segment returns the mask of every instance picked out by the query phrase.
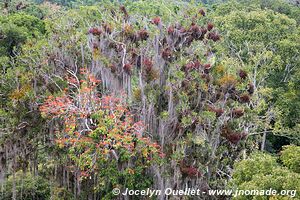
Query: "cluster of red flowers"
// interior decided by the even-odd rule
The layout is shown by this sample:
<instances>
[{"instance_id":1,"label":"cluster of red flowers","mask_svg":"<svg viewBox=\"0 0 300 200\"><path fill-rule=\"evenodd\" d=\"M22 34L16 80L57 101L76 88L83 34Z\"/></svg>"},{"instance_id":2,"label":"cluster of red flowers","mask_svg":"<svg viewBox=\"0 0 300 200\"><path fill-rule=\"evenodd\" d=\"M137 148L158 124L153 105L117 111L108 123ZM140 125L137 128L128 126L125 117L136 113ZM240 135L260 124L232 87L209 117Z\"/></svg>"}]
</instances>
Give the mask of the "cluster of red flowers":
<instances>
[{"instance_id":1,"label":"cluster of red flowers","mask_svg":"<svg viewBox=\"0 0 300 200\"><path fill-rule=\"evenodd\" d=\"M167 33L170 35L174 33L175 30L173 26L169 26L167 29Z\"/></svg>"},{"instance_id":2,"label":"cluster of red flowers","mask_svg":"<svg viewBox=\"0 0 300 200\"><path fill-rule=\"evenodd\" d=\"M240 78L244 80L245 79L247 78L247 72L243 70L240 70L239 73Z\"/></svg>"},{"instance_id":3,"label":"cluster of red flowers","mask_svg":"<svg viewBox=\"0 0 300 200\"><path fill-rule=\"evenodd\" d=\"M187 164L182 160L180 163L180 170L182 174L191 178L195 177L199 177L203 175L202 174L196 167L192 166L185 165Z\"/></svg>"},{"instance_id":4,"label":"cluster of red flowers","mask_svg":"<svg viewBox=\"0 0 300 200\"><path fill-rule=\"evenodd\" d=\"M102 34L102 32L101 28L97 27L93 27L89 29L88 33L90 34L97 35L98 36Z\"/></svg>"},{"instance_id":5,"label":"cluster of red flowers","mask_svg":"<svg viewBox=\"0 0 300 200\"><path fill-rule=\"evenodd\" d=\"M218 33L214 32L209 32L208 37L208 39L210 39L214 41L215 42L219 40L220 40L220 35Z\"/></svg>"},{"instance_id":6,"label":"cluster of red flowers","mask_svg":"<svg viewBox=\"0 0 300 200\"><path fill-rule=\"evenodd\" d=\"M149 58L145 58L143 62L144 66L145 66L145 70L148 71L150 71L152 69L153 65L152 59L151 61Z\"/></svg>"},{"instance_id":7,"label":"cluster of red flowers","mask_svg":"<svg viewBox=\"0 0 300 200\"><path fill-rule=\"evenodd\" d=\"M143 29L139 31L138 34L138 35L140 39L140 40L144 41L142 40L147 40L149 36L149 33L144 29Z\"/></svg>"},{"instance_id":8,"label":"cluster of red flowers","mask_svg":"<svg viewBox=\"0 0 300 200\"><path fill-rule=\"evenodd\" d=\"M212 112L216 113L216 117L220 117L224 112L224 110L220 108L215 108L211 106L208 106L208 110Z\"/></svg>"},{"instance_id":9,"label":"cluster of red flowers","mask_svg":"<svg viewBox=\"0 0 300 200\"><path fill-rule=\"evenodd\" d=\"M109 34L113 33L112 32L112 26L110 24L106 23L104 23L103 26L104 31Z\"/></svg>"},{"instance_id":10,"label":"cluster of red flowers","mask_svg":"<svg viewBox=\"0 0 300 200\"><path fill-rule=\"evenodd\" d=\"M239 118L243 116L244 114L244 110L239 108L235 109L233 109L231 113L232 117L235 118Z\"/></svg>"},{"instance_id":11,"label":"cluster of red flowers","mask_svg":"<svg viewBox=\"0 0 300 200\"><path fill-rule=\"evenodd\" d=\"M214 25L212 23L208 23L207 26L207 30L210 31L214 28Z\"/></svg>"},{"instance_id":12,"label":"cluster of red flowers","mask_svg":"<svg viewBox=\"0 0 300 200\"><path fill-rule=\"evenodd\" d=\"M249 103L250 101L250 96L247 94L242 94L239 98L240 102L243 103Z\"/></svg>"},{"instance_id":13,"label":"cluster of red flowers","mask_svg":"<svg viewBox=\"0 0 300 200\"><path fill-rule=\"evenodd\" d=\"M158 25L162 22L161 21L160 17L155 17L152 19L152 23L156 25Z\"/></svg>"},{"instance_id":14,"label":"cluster of red flowers","mask_svg":"<svg viewBox=\"0 0 300 200\"><path fill-rule=\"evenodd\" d=\"M181 171L183 175L186 175L190 177L200 177L202 175L200 171L196 168L192 166L188 167L181 168Z\"/></svg>"},{"instance_id":15,"label":"cluster of red flowers","mask_svg":"<svg viewBox=\"0 0 300 200\"><path fill-rule=\"evenodd\" d=\"M128 74L131 74L132 68L132 64L130 63L126 63L123 67L124 71Z\"/></svg>"},{"instance_id":16,"label":"cluster of red flowers","mask_svg":"<svg viewBox=\"0 0 300 200\"><path fill-rule=\"evenodd\" d=\"M232 130L228 125L224 125L221 132L221 135L227 139L227 140L233 144L238 144L238 142L246 137L247 135L246 133L242 132L241 133L232 131Z\"/></svg>"},{"instance_id":17,"label":"cluster of red flowers","mask_svg":"<svg viewBox=\"0 0 300 200\"><path fill-rule=\"evenodd\" d=\"M202 9L200 9L199 12L202 16L205 16L206 14L204 10Z\"/></svg>"},{"instance_id":18,"label":"cluster of red flowers","mask_svg":"<svg viewBox=\"0 0 300 200\"><path fill-rule=\"evenodd\" d=\"M186 71L189 71L195 69L199 69L201 65L200 61L199 60L195 60L193 61L192 61L186 64L185 67Z\"/></svg>"}]
</instances>

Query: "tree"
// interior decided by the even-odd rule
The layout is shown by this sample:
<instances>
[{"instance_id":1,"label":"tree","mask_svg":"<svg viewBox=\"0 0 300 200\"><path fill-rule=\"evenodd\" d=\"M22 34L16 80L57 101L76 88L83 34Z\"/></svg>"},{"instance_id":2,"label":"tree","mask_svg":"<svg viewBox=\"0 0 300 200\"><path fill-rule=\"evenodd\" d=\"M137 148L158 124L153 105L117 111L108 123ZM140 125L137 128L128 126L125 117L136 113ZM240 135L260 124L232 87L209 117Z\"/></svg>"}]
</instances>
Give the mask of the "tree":
<instances>
[{"instance_id":1,"label":"tree","mask_svg":"<svg viewBox=\"0 0 300 200\"><path fill-rule=\"evenodd\" d=\"M280 157L284 165L290 169L292 171L296 173L300 173L300 161L299 157L300 153L300 148L299 146L291 145L289 146L284 146L283 150L281 153Z\"/></svg>"},{"instance_id":2,"label":"tree","mask_svg":"<svg viewBox=\"0 0 300 200\"><path fill-rule=\"evenodd\" d=\"M280 190L288 188L295 189L292 183L297 184L298 172L297 146L283 147L287 144L299 144L299 72L299 28L298 11L292 5L283 3L279 0L253 0L233 1L212 5L205 8L199 4L185 1L125 1L123 5L108 0L92 6L79 6L75 3L66 7L48 3L36 5L26 2L27 8L16 9L14 0L8 11L0 19L1 66L0 81L0 183L8 183L7 198L19 199L27 188L35 188L36 178L42 178L50 190L45 191L44 199L122 199L111 194L114 187L134 189L155 188L163 191L167 188L182 189L188 187L206 191L210 189L223 189L230 186L248 189L275 187ZM266 154L250 154L256 149L278 152L283 148L280 158ZM19 184L19 176L25 180L28 175L34 184ZM33 8L42 9L43 18L29 16L39 14ZM209 199L214 197L203 195L198 198ZM277 200L285 197L270 197ZM158 199L166 199L162 194ZM235 162L244 159L233 167ZM214 1L202 1L209 4ZM232 185L227 184L233 178Z\"/></svg>"},{"instance_id":3,"label":"tree","mask_svg":"<svg viewBox=\"0 0 300 200\"><path fill-rule=\"evenodd\" d=\"M0 51L2 55L7 56L15 56L17 53L17 51L20 47L26 41L30 39L37 38L45 33L45 26L44 22L33 16L22 13L18 13L16 14L10 15L6 17L4 15L0 20L1 27L0 30L1 36L0 41L1 47Z\"/></svg>"},{"instance_id":4,"label":"tree","mask_svg":"<svg viewBox=\"0 0 300 200\"><path fill-rule=\"evenodd\" d=\"M65 150L71 162L69 167L76 175L80 179L83 177L88 177L94 174L105 174L105 166L109 166L110 170L114 168L121 173L124 171L127 173L142 173L141 169L149 165L150 161L154 159L161 154L159 145L151 142L150 138L143 136L143 126L141 122L134 122L132 116L121 99L115 98L111 96L100 96L96 89L99 81L92 75L84 69L81 69L82 78L78 78L75 74L68 78L69 88L66 88L64 93L60 96L54 97L50 96L40 108L42 114L54 120L58 119L63 121L58 121L59 125L55 126L56 132L55 140L58 147ZM106 185L116 184L120 185L121 183L110 180L106 180L105 177L99 177L105 180ZM78 195L81 189L78 186ZM134 169L139 167L139 171Z\"/></svg>"},{"instance_id":5,"label":"tree","mask_svg":"<svg viewBox=\"0 0 300 200\"><path fill-rule=\"evenodd\" d=\"M47 180L40 176L35 176L29 173L28 173L24 175L22 171L18 171L16 175L16 180L13 180L12 176L8 177L8 179L6 183L2 192L1 197L2 199L7 200L12 199L13 193L12 195L11 189L14 181L16 181L17 183L16 189L17 191L17 195L18 199L22 200L41 199L49 199L50 197L50 186Z\"/></svg>"},{"instance_id":6,"label":"tree","mask_svg":"<svg viewBox=\"0 0 300 200\"><path fill-rule=\"evenodd\" d=\"M215 18L215 22L220 25L222 33L227 37L224 42L220 47L222 52L226 51L228 59L234 59L236 64L245 68L251 70L251 79L254 84L254 88L257 92L257 101L254 103L257 108L258 114L262 116L265 120L258 132L263 132L263 138L267 137L267 149L271 151L279 151L282 145L287 144L292 141L298 143L299 139L297 132L297 127L299 123L295 116L299 115L298 108L297 82L299 59L299 52L300 48L298 40L299 29L297 23L294 19L283 14L280 14L271 10L262 10L258 5L264 8L269 8L272 6L267 1L259 3L252 1L243 4L234 1L220 6L216 9ZM288 5L282 4L281 7L291 9L292 7ZM266 131L271 133L266 136ZM281 141L283 144L276 146ZM278 1L275 6L279 6ZM268 142L273 141L273 145ZM261 149L265 149L264 144Z\"/></svg>"},{"instance_id":7,"label":"tree","mask_svg":"<svg viewBox=\"0 0 300 200\"><path fill-rule=\"evenodd\" d=\"M148 132L158 141L166 155L166 164L159 166L155 166L156 184L162 191L166 188L182 188L185 184L198 185L204 190L210 187L218 187L228 179L233 160L224 159L228 156L235 158L240 156L241 150L236 146L245 145L244 140L253 126L251 118L251 100L253 92L252 84L248 76L248 72L242 68L234 69L227 62L217 59L215 45L222 37L217 29L205 15L205 11L200 8L191 8L187 10L176 10L174 5L170 10L175 10L179 16L185 16L174 22L172 16L164 18L153 14L147 10L143 10L146 16L138 23L134 23L140 16L134 12L130 15L126 7L120 6L121 13L117 14L115 10L111 11L115 21L107 21L111 16L103 15L103 22L90 28L88 32L90 50L93 56L94 74L102 78L102 87L110 92L118 94L119 91L125 91L134 109L140 114L139 119L143 120ZM174 177L181 177L176 182L172 181Z\"/></svg>"},{"instance_id":8,"label":"tree","mask_svg":"<svg viewBox=\"0 0 300 200\"><path fill-rule=\"evenodd\" d=\"M295 169L297 161L295 161L288 156L299 156L299 154L293 150L299 147L293 146L286 146L281 155L280 158L285 164L288 168L282 166L276 161L276 157L264 153L258 152L252 154L246 159L236 163L234 170L233 177L229 187L234 189L245 190L267 190L271 188L275 190L279 193L283 190L288 190L293 192L286 195L265 196L243 196L241 195L234 198L235 199L277 199L284 199L297 198L300 196L295 192L299 190L300 184L300 175Z\"/></svg>"}]
</instances>

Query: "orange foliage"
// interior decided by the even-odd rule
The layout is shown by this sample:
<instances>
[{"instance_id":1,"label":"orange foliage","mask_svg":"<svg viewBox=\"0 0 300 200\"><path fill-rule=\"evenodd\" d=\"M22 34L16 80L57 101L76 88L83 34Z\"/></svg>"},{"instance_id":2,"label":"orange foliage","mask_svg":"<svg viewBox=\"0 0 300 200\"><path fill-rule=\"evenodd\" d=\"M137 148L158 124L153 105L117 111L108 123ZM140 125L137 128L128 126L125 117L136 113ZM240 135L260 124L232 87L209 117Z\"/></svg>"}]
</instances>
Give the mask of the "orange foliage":
<instances>
[{"instance_id":1,"label":"orange foliage","mask_svg":"<svg viewBox=\"0 0 300 200\"><path fill-rule=\"evenodd\" d=\"M41 113L51 119L55 118L59 118L63 121L64 125L63 129L55 131L56 137L55 141L60 148L64 148L77 152L76 155L69 155L78 167L87 173L96 169L95 162L91 161L94 159L98 160L110 158L113 159L119 150L125 151L129 157L134 156L143 156L147 159L151 160L156 156L164 156L160 151L160 147L157 143L153 143L149 138L143 136L144 126L142 122L135 122L125 103L119 98L107 95L100 98L96 88L100 81L85 70L81 70L81 74L86 78L77 83L79 89L77 94L72 96L67 94L68 89L59 97L49 96L40 108ZM74 78L70 80L75 84ZM138 152L145 152L147 153L141 154ZM93 159L88 158L93 157Z\"/></svg>"}]
</instances>

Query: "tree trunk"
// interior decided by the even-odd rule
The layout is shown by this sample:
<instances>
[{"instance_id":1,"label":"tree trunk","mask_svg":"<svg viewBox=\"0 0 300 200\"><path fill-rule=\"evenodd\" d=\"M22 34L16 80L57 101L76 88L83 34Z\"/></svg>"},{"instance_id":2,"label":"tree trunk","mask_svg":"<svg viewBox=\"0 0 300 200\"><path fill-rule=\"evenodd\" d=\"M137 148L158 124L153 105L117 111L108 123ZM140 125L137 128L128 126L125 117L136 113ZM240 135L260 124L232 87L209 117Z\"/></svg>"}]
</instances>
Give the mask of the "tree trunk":
<instances>
[{"instance_id":1,"label":"tree trunk","mask_svg":"<svg viewBox=\"0 0 300 200\"><path fill-rule=\"evenodd\" d=\"M17 197L16 192L16 175L15 177L16 169L16 144L14 144L13 149L14 155L13 160L13 164L12 168L13 172L13 180L12 195L12 200L16 200L16 195Z\"/></svg>"},{"instance_id":2,"label":"tree trunk","mask_svg":"<svg viewBox=\"0 0 300 200\"><path fill-rule=\"evenodd\" d=\"M76 179L77 175L77 172L75 172L74 175L74 192L73 190L74 194L74 199L77 199L77 186L76 188L77 184L77 177Z\"/></svg>"},{"instance_id":3,"label":"tree trunk","mask_svg":"<svg viewBox=\"0 0 300 200\"><path fill-rule=\"evenodd\" d=\"M17 197L16 192L16 178L15 173L15 169L13 166L13 181L12 196L12 200L16 200L16 195Z\"/></svg>"},{"instance_id":4,"label":"tree trunk","mask_svg":"<svg viewBox=\"0 0 300 200\"><path fill-rule=\"evenodd\" d=\"M265 129L264 131L262 139L261 150L262 151L266 150L265 149L266 135L266 134L267 133Z\"/></svg>"},{"instance_id":5,"label":"tree trunk","mask_svg":"<svg viewBox=\"0 0 300 200\"><path fill-rule=\"evenodd\" d=\"M67 169L67 188L68 192L70 188L69 185L69 171Z\"/></svg>"}]
</instances>

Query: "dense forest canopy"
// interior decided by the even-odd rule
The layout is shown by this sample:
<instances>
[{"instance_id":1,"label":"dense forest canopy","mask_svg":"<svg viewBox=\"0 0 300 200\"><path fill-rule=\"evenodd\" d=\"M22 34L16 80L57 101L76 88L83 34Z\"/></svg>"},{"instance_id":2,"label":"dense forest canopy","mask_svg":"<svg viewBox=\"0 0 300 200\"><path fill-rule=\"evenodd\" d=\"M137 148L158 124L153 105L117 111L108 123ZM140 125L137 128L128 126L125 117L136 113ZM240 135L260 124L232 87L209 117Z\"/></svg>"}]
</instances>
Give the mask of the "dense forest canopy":
<instances>
[{"instance_id":1,"label":"dense forest canopy","mask_svg":"<svg viewBox=\"0 0 300 200\"><path fill-rule=\"evenodd\" d=\"M0 199L58 199L213 199L270 199L275 200L300 199L300 9L298 0L204 0L200 1L142 0L133 1L57 0L2 0L0 16L0 173L1 192ZM187 188L197 188L202 192L197 195L123 195L114 193L129 190L183 190ZM282 195L254 195L210 194L216 190L268 190L272 188Z\"/></svg>"}]
</instances>

